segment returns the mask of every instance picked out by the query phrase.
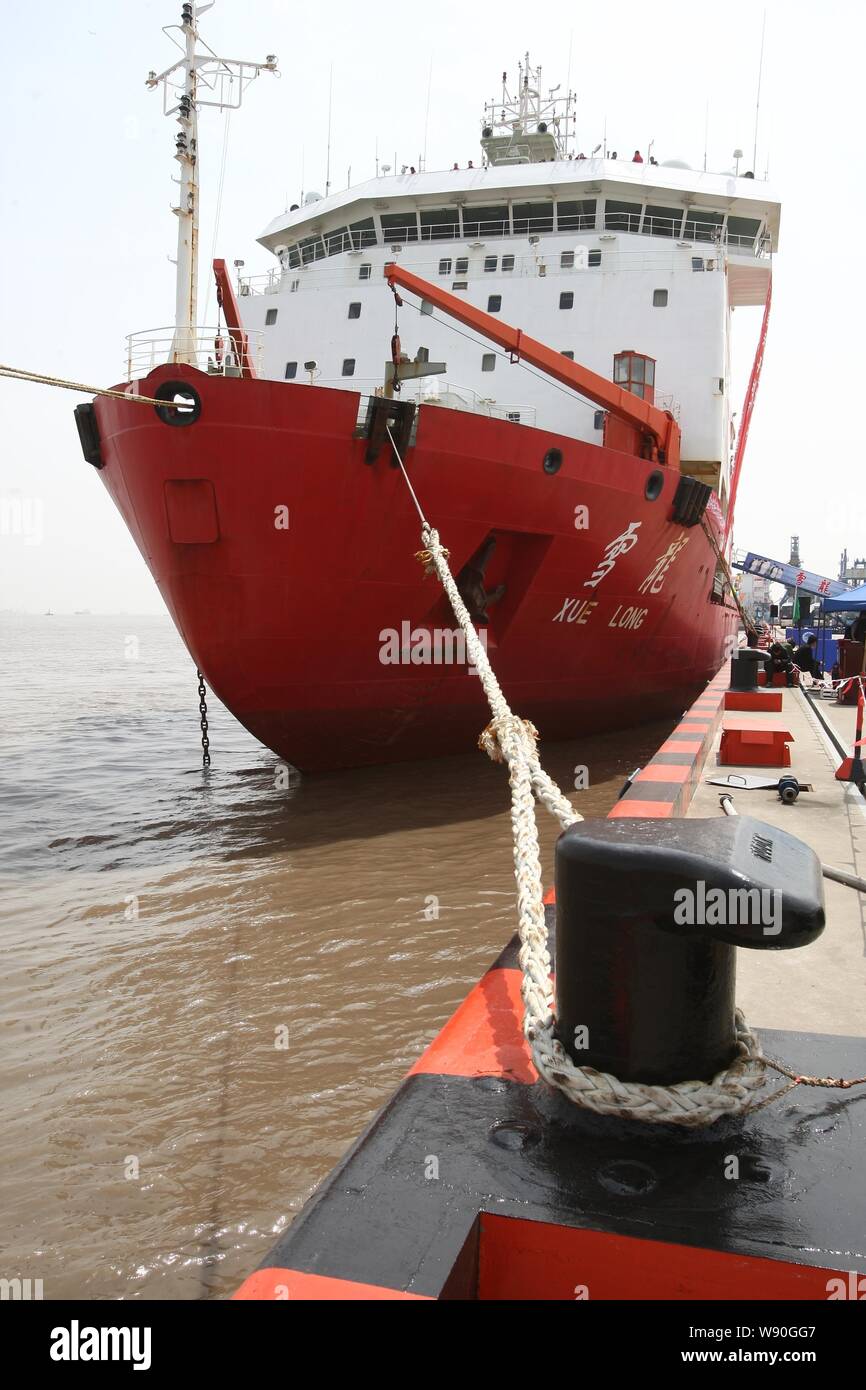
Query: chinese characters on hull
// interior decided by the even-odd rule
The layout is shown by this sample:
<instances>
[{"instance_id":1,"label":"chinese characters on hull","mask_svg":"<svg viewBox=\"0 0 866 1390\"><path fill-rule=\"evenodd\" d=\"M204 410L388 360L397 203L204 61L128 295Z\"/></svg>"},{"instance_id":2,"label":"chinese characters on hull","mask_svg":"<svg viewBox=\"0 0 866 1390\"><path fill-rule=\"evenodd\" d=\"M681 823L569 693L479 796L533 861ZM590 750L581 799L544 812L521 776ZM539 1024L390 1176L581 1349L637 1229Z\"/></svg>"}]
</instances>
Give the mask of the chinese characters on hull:
<instances>
[{"instance_id":1,"label":"chinese characters on hull","mask_svg":"<svg viewBox=\"0 0 866 1390\"><path fill-rule=\"evenodd\" d=\"M626 554L637 544L640 521L630 522L626 530L606 545L603 556L584 586L594 588L613 570L619 557ZM638 587L638 593L659 594L671 567L691 538L682 533L656 559L653 567ZM554 622L574 623L585 626L599 602L567 597L553 618ZM641 625L650 610L619 606L607 626L635 629Z\"/></svg>"},{"instance_id":2,"label":"chinese characters on hull","mask_svg":"<svg viewBox=\"0 0 866 1390\"><path fill-rule=\"evenodd\" d=\"M620 556L629 552L637 543L638 538L637 531L641 525L640 521L629 523L627 530L606 545L603 557L594 571L591 578L584 582L584 587L596 587L614 568L617 560Z\"/></svg>"},{"instance_id":3,"label":"chinese characters on hull","mask_svg":"<svg viewBox=\"0 0 866 1390\"><path fill-rule=\"evenodd\" d=\"M689 542L689 536L683 535L668 546L666 551L657 558L654 567L639 586L639 592L657 594L662 588L669 569L680 552Z\"/></svg>"}]
</instances>

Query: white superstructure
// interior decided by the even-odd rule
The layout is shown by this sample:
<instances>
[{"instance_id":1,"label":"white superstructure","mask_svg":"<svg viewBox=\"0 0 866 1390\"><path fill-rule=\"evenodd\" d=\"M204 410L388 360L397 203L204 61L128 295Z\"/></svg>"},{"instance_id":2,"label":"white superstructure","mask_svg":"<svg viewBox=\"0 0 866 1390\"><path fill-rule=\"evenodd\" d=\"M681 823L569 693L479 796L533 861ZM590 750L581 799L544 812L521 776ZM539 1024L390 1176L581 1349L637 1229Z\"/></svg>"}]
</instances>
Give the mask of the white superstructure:
<instances>
[{"instance_id":1,"label":"white superstructure","mask_svg":"<svg viewBox=\"0 0 866 1390\"><path fill-rule=\"evenodd\" d=\"M713 483L724 501L734 432L730 396L731 308L764 303L779 229L780 207L765 185L750 177L696 171L683 166L567 157L567 134L551 122L503 109L501 125L483 125L483 167L387 174L320 200L313 195L275 219L258 239L278 261L271 274L240 282L244 327L264 333L264 376L373 393L382 389L395 315L394 300L383 279L383 266L394 259L609 378L615 353L631 348L656 359L655 403L673 410L683 430L683 468ZM447 373L403 387L409 397L484 411L600 443L601 413L437 314L420 312L407 301L399 316L403 351L447 363Z\"/></svg>"}]
</instances>

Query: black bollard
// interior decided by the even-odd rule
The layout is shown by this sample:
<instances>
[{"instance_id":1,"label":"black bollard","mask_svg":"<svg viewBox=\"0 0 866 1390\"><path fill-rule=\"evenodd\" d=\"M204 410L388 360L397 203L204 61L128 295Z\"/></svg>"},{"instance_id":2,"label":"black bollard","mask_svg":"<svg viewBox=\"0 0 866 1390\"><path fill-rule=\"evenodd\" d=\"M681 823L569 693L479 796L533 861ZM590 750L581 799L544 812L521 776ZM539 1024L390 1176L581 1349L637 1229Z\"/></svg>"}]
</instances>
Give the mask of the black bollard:
<instances>
[{"instance_id":1,"label":"black bollard","mask_svg":"<svg viewBox=\"0 0 866 1390\"><path fill-rule=\"evenodd\" d=\"M757 680L759 665L766 659L767 653L753 648L740 648L731 658L730 690L751 691L757 688Z\"/></svg>"},{"instance_id":2,"label":"black bollard","mask_svg":"<svg viewBox=\"0 0 866 1390\"><path fill-rule=\"evenodd\" d=\"M577 823L561 835L556 846L556 966L557 1036L577 1064L612 1073L621 1080L665 1084L694 1079L708 1080L735 1056L734 996L736 947L788 949L808 944L824 930L823 885L820 863L813 851L796 837L748 817L703 820L611 820Z\"/></svg>"}]
</instances>

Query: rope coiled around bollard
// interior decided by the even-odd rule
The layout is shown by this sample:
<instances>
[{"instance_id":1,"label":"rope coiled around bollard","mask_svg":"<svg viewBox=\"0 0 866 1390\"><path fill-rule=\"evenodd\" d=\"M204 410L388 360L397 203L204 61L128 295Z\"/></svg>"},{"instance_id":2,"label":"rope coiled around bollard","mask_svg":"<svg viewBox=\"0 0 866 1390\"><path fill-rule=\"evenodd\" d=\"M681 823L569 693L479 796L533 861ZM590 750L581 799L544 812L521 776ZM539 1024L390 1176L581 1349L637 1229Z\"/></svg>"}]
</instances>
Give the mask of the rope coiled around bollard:
<instances>
[{"instance_id":1,"label":"rope coiled around bollard","mask_svg":"<svg viewBox=\"0 0 866 1390\"><path fill-rule=\"evenodd\" d=\"M646 1122L698 1127L763 1106L781 1092L758 1101L756 1093L766 1081L766 1065L758 1042L739 1011L736 1016L737 1056L730 1066L709 1081L694 1080L665 1086L624 1082L609 1074L576 1065L555 1034L555 1019L535 803L537 797L565 828L583 819L539 763L537 730L510 710L448 566L448 555L435 529L422 518L423 551L418 554L428 573L436 572L465 636L469 658L477 671L494 717L479 737L479 746L494 760L508 764L512 803L511 813L518 906L519 960L522 973L523 1029L538 1074L577 1105L595 1113Z\"/></svg>"}]
</instances>

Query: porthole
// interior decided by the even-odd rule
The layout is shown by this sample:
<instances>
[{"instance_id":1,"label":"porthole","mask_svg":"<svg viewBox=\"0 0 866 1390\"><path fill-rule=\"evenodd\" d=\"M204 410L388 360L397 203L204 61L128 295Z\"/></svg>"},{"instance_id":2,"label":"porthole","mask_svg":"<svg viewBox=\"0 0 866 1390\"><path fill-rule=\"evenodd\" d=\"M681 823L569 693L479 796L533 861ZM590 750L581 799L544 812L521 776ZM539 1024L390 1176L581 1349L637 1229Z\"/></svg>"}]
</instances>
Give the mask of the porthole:
<instances>
[{"instance_id":1,"label":"porthole","mask_svg":"<svg viewBox=\"0 0 866 1390\"><path fill-rule=\"evenodd\" d=\"M190 425L198 419L201 413L201 399L194 387L183 381L168 381L160 384L152 394L161 401L172 402L172 406L158 406L154 407L159 418L169 425L178 426Z\"/></svg>"},{"instance_id":2,"label":"porthole","mask_svg":"<svg viewBox=\"0 0 866 1390\"><path fill-rule=\"evenodd\" d=\"M543 460L543 470L547 473L552 475L558 472L562 465L563 459L563 455L561 450L557 448L551 448L546 453Z\"/></svg>"},{"instance_id":3,"label":"porthole","mask_svg":"<svg viewBox=\"0 0 866 1390\"><path fill-rule=\"evenodd\" d=\"M664 474L659 470L654 470L648 476L645 487L645 498L650 501L656 500L661 493L664 485Z\"/></svg>"}]
</instances>

